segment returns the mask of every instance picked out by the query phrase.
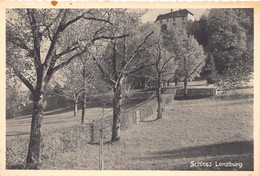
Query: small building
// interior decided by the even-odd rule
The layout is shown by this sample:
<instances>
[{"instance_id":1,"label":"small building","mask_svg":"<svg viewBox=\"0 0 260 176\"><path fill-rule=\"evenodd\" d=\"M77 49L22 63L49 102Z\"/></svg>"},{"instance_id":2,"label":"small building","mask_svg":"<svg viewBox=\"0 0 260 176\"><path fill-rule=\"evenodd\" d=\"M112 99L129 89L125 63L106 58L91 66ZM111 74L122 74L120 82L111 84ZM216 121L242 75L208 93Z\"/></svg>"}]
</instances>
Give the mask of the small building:
<instances>
[{"instance_id":1,"label":"small building","mask_svg":"<svg viewBox=\"0 0 260 176\"><path fill-rule=\"evenodd\" d=\"M194 16L191 12L186 9L181 9L177 11L172 11L172 9L170 13L163 14L158 16L156 20L155 19L155 23L161 26L161 30L163 31L168 29L177 28L181 30L186 31L187 29L187 24L189 20L194 20Z\"/></svg>"}]
</instances>

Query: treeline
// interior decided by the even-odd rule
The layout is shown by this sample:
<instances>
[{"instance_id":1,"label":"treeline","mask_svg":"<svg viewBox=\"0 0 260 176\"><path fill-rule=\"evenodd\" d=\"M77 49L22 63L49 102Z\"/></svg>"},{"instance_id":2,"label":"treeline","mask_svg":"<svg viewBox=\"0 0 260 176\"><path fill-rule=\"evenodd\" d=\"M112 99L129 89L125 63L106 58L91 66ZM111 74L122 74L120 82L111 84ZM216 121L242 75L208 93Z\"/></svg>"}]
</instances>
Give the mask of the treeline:
<instances>
[{"instance_id":1,"label":"treeline","mask_svg":"<svg viewBox=\"0 0 260 176\"><path fill-rule=\"evenodd\" d=\"M209 83L214 83L226 91L244 86L253 76L253 65L254 61L253 57L254 45L254 22L253 9L251 8L247 9L243 8L237 9L211 9L197 21L189 23L189 28L188 33L194 36L201 45L202 45L207 56L206 63L201 76L206 76Z\"/></svg>"}]
</instances>

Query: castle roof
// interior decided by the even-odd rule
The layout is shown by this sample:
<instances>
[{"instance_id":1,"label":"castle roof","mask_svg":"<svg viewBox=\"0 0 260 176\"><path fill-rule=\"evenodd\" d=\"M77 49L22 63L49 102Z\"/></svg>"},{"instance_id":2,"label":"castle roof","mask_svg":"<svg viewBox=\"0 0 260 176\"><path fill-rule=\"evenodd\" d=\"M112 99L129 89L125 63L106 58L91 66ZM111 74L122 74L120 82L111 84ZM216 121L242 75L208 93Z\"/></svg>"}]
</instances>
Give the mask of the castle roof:
<instances>
[{"instance_id":1,"label":"castle roof","mask_svg":"<svg viewBox=\"0 0 260 176\"><path fill-rule=\"evenodd\" d=\"M161 15L158 16L155 22L160 20L172 18L181 17L185 17L189 14L193 15L191 12L186 9L182 9L182 10L175 11Z\"/></svg>"}]
</instances>

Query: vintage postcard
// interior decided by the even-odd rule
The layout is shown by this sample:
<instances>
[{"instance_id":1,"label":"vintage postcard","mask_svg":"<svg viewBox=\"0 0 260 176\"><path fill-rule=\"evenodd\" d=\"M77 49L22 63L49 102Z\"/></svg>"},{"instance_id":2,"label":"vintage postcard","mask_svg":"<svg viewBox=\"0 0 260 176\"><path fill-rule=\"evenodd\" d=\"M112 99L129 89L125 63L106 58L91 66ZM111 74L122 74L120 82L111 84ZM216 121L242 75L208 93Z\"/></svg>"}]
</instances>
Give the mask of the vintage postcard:
<instances>
[{"instance_id":1,"label":"vintage postcard","mask_svg":"<svg viewBox=\"0 0 260 176\"><path fill-rule=\"evenodd\" d=\"M1 31L1 87L2 97L0 109L1 115L0 175L10 176L17 175L173 175L228 175L259 176L259 170L259 94L259 60L260 2L122 2L22 1L1 1L0 19Z\"/></svg>"}]
</instances>

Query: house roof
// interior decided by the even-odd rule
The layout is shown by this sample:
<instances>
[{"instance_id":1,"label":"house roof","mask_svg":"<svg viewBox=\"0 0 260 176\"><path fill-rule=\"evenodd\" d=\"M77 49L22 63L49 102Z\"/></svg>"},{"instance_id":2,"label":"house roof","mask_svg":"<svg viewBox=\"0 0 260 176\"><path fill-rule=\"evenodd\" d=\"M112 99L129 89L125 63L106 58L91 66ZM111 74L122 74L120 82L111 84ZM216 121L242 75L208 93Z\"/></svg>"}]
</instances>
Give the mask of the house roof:
<instances>
[{"instance_id":1,"label":"house roof","mask_svg":"<svg viewBox=\"0 0 260 176\"><path fill-rule=\"evenodd\" d=\"M176 11L161 15L158 16L155 22L161 20L170 18L183 17L187 16L188 13L192 15L194 15L186 9L182 9L184 10L180 10Z\"/></svg>"}]
</instances>

